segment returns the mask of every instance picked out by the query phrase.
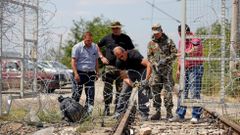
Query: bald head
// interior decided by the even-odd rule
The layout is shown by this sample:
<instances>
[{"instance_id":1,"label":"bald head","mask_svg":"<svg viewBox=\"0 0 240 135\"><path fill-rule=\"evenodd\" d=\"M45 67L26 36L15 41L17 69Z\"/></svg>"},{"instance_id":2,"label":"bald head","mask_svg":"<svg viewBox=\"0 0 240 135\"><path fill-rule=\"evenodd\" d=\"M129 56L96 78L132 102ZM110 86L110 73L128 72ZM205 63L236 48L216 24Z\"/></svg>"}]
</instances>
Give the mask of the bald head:
<instances>
[{"instance_id":1,"label":"bald head","mask_svg":"<svg viewBox=\"0 0 240 135\"><path fill-rule=\"evenodd\" d=\"M113 51L114 55L119 59L125 61L127 58L127 51L123 48L119 46L118 46L114 48Z\"/></svg>"}]
</instances>

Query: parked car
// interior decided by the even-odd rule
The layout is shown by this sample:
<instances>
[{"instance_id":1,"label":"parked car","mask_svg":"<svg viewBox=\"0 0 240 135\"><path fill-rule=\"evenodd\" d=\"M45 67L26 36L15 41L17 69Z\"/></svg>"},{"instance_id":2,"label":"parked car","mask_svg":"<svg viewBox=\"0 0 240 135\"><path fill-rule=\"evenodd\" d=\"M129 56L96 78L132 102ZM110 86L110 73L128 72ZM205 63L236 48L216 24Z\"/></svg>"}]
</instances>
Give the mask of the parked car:
<instances>
[{"instance_id":1,"label":"parked car","mask_svg":"<svg viewBox=\"0 0 240 135\"><path fill-rule=\"evenodd\" d=\"M21 64L20 60L6 59L8 60L2 60L2 74L3 90L11 89L13 88L20 89L21 72L22 72L21 68ZM60 85L58 80L55 74L44 72L39 69L38 69L36 73L37 85L37 90L41 92L46 92L50 93L55 91L53 90L60 88ZM29 61L25 61L24 63L25 67L24 78L24 88L29 89L33 89L34 73L34 66L33 62Z\"/></svg>"},{"instance_id":2,"label":"parked car","mask_svg":"<svg viewBox=\"0 0 240 135\"><path fill-rule=\"evenodd\" d=\"M72 73L73 73L72 69L67 68L66 66L59 62L55 61L42 61L44 62L39 62L39 64L43 69L45 72L49 72L54 73L59 75L60 84L65 85L70 82L72 81Z\"/></svg>"}]
</instances>

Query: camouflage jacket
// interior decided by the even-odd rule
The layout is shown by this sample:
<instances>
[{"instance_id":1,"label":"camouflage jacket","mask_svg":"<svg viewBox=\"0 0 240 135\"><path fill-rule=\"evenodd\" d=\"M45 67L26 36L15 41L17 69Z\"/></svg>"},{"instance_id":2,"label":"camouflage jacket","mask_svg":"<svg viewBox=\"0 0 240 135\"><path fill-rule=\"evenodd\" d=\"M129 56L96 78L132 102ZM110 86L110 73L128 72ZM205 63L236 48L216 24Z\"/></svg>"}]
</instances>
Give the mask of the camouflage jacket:
<instances>
[{"instance_id":1,"label":"camouflage jacket","mask_svg":"<svg viewBox=\"0 0 240 135\"><path fill-rule=\"evenodd\" d=\"M176 59L177 50L175 45L173 41L170 39L163 33L163 34L160 39L154 39L148 43L148 47L147 56L149 61L151 62L152 66L157 67L160 60L164 60L165 61L164 65L171 66L172 62Z\"/></svg>"}]
</instances>

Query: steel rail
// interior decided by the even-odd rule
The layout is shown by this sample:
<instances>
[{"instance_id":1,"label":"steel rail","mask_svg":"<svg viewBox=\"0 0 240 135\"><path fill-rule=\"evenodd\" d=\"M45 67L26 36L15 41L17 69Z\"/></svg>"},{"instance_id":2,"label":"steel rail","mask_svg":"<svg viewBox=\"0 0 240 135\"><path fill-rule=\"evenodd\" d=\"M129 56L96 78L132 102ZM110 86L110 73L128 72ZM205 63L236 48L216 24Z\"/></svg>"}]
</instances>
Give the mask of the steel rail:
<instances>
[{"instance_id":1,"label":"steel rail","mask_svg":"<svg viewBox=\"0 0 240 135\"><path fill-rule=\"evenodd\" d=\"M234 130L234 132L237 132L235 133L240 134L240 126L239 125L235 123L223 116L221 116L215 112L213 112L208 109L204 107L202 108L209 114L215 118L219 120L226 126L230 128L230 130Z\"/></svg>"},{"instance_id":2,"label":"steel rail","mask_svg":"<svg viewBox=\"0 0 240 135\"><path fill-rule=\"evenodd\" d=\"M129 104L130 104L127 109L127 110L124 114L122 118L121 118L119 123L114 133L112 134L115 135L122 135L124 131L128 125L128 120L129 122L130 115L134 109L134 108L136 101L136 97L138 89L136 88L134 88L132 92L130 97L130 101Z\"/></svg>"}]
</instances>

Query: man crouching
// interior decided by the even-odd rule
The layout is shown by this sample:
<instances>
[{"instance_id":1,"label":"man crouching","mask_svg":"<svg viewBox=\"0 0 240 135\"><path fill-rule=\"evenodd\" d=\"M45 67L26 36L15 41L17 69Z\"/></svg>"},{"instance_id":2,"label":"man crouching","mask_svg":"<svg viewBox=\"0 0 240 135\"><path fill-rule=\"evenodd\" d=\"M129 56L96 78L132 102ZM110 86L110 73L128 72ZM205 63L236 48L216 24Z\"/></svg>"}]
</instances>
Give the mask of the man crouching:
<instances>
[{"instance_id":1,"label":"man crouching","mask_svg":"<svg viewBox=\"0 0 240 135\"><path fill-rule=\"evenodd\" d=\"M127 70L127 76L122 77L124 80L122 89L119 100L117 105L117 109L115 115L116 117L121 115L119 114L124 113L127 107L129 98L130 97L133 84L133 82L137 81L139 82L141 81L142 86L138 91L138 108L140 111L140 115L141 113L142 120L148 120L149 110L148 104L149 102L148 94L147 90L143 87L146 86L149 79L152 71L150 62L146 59L136 50L126 50L119 46L114 48L113 52L117 59L116 67L122 71Z\"/></svg>"}]
</instances>

